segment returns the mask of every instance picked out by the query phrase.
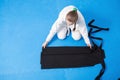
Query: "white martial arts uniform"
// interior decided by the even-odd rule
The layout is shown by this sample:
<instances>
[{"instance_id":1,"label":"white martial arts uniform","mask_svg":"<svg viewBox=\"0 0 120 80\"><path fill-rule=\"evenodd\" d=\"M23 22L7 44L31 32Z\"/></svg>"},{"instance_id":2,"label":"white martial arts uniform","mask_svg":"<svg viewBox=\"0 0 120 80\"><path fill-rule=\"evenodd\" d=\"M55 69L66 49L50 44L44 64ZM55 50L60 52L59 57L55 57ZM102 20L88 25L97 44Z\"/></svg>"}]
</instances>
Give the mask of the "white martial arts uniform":
<instances>
[{"instance_id":1,"label":"white martial arts uniform","mask_svg":"<svg viewBox=\"0 0 120 80\"><path fill-rule=\"evenodd\" d=\"M71 29L72 34L72 38L75 40L79 40L81 37L82 36L85 41L86 44L90 44L90 41L88 37L88 33L85 22L84 18L78 9L77 10L78 15L78 19L76 23L76 27L75 31L73 31L74 25L74 24L70 26L67 26L67 24L65 20L67 13L68 13L74 9L72 8L76 8L77 7L71 5L66 7L65 7L60 13L58 18L53 25L50 31L48 37L47 35L46 41L49 42L57 32L57 35L59 39L63 39L66 38L66 32L68 37L69 34L70 32L69 28L70 29Z\"/></svg>"}]
</instances>

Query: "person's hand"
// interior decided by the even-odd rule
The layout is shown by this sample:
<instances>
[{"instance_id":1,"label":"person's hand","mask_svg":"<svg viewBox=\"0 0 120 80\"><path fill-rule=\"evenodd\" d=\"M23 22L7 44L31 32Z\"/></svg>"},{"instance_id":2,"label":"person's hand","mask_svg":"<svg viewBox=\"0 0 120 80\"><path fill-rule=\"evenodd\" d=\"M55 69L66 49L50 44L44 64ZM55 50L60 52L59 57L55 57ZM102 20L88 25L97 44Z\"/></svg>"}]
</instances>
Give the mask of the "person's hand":
<instances>
[{"instance_id":1,"label":"person's hand","mask_svg":"<svg viewBox=\"0 0 120 80\"><path fill-rule=\"evenodd\" d=\"M92 49L92 45L91 44L87 44L87 46L91 49Z\"/></svg>"},{"instance_id":2,"label":"person's hand","mask_svg":"<svg viewBox=\"0 0 120 80\"><path fill-rule=\"evenodd\" d=\"M42 45L43 49L44 48L47 46L48 42L46 40Z\"/></svg>"}]
</instances>

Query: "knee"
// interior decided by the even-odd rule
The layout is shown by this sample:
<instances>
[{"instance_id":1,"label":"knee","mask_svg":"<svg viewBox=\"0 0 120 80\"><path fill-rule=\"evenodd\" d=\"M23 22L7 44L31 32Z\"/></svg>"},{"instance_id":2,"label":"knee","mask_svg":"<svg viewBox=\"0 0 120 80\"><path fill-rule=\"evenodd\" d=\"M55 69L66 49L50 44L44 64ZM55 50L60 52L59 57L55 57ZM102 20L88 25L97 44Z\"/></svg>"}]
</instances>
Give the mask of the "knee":
<instances>
[{"instance_id":1,"label":"knee","mask_svg":"<svg viewBox=\"0 0 120 80\"><path fill-rule=\"evenodd\" d=\"M80 40L81 36L80 33L73 33L72 36L73 39L76 40Z\"/></svg>"},{"instance_id":2,"label":"knee","mask_svg":"<svg viewBox=\"0 0 120 80\"><path fill-rule=\"evenodd\" d=\"M66 35L57 35L59 39L63 40L64 39L66 38Z\"/></svg>"},{"instance_id":3,"label":"knee","mask_svg":"<svg viewBox=\"0 0 120 80\"><path fill-rule=\"evenodd\" d=\"M75 40L80 40L81 36L79 35L75 35L77 36L73 36L71 37Z\"/></svg>"}]
</instances>

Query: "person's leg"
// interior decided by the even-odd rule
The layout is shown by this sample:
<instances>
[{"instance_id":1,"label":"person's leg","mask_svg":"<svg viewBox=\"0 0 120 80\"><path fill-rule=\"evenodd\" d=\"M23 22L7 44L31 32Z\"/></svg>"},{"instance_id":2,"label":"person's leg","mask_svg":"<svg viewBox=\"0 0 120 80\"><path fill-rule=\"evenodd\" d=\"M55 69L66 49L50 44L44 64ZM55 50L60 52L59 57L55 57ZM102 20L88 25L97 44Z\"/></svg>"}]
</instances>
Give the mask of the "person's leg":
<instances>
[{"instance_id":1,"label":"person's leg","mask_svg":"<svg viewBox=\"0 0 120 80\"><path fill-rule=\"evenodd\" d=\"M76 31L72 31L72 38L75 40L79 40L81 37L81 35L79 31L77 29Z\"/></svg>"},{"instance_id":2,"label":"person's leg","mask_svg":"<svg viewBox=\"0 0 120 80\"><path fill-rule=\"evenodd\" d=\"M68 29L64 26L65 27L61 27L61 30L60 28L57 34L58 38L63 40L64 39L66 38L67 30Z\"/></svg>"}]
</instances>

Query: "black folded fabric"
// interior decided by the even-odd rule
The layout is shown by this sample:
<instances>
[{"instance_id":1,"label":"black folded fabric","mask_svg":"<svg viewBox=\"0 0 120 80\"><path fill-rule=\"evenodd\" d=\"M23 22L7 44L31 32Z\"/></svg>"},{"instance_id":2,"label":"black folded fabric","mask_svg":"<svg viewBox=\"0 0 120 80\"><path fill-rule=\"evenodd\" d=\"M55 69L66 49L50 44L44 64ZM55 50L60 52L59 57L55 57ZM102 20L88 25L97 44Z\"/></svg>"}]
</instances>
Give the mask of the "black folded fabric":
<instances>
[{"instance_id":1,"label":"black folded fabric","mask_svg":"<svg viewBox=\"0 0 120 80\"><path fill-rule=\"evenodd\" d=\"M62 47L62 46L60 47L47 47L42 49L41 60L41 65L42 63L41 67L42 69L49 68L69 68L67 67L71 68L70 67L72 68L77 67L92 66L99 63L103 62L103 61L105 57L104 50L100 49L96 47L94 47L91 49L88 47L64 47L66 46Z\"/></svg>"}]
</instances>

